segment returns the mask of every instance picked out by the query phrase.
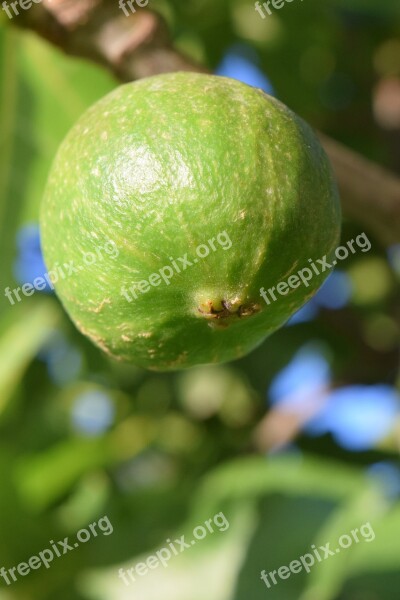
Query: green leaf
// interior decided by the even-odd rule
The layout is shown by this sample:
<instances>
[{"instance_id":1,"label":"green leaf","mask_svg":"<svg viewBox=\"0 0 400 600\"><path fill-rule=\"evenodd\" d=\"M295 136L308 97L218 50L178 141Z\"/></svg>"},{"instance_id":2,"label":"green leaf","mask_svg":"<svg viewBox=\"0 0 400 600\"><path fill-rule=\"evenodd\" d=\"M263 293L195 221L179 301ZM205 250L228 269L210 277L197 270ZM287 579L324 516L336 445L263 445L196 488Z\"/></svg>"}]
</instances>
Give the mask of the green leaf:
<instances>
[{"instance_id":1,"label":"green leaf","mask_svg":"<svg viewBox=\"0 0 400 600\"><path fill-rule=\"evenodd\" d=\"M27 455L18 460L15 467L15 482L23 503L33 512L45 509L54 502L70 491L82 476L100 467L107 467L124 460L128 460L142 451L155 437L157 428L152 420L139 417L133 417L125 420L114 429L105 435L93 438L71 438L54 445L45 451L34 455Z\"/></svg>"},{"instance_id":2,"label":"green leaf","mask_svg":"<svg viewBox=\"0 0 400 600\"><path fill-rule=\"evenodd\" d=\"M62 140L79 116L94 102L116 86L113 78L97 66L65 56L35 35L0 23L0 242L0 251L2 258L2 269L0 275L0 291L13 283L12 265L16 254L15 237L17 229L27 221L38 221L40 204L50 166ZM5 311L9 306L1 293L0 312Z\"/></svg>"},{"instance_id":3,"label":"green leaf","mask_svg":"<svg viewBox=\"0 0 400 600\"><path fill-rule=\"evenodd\" d=\"M241 600L247 596L254 600L263 600L267 597L272 600L298 600L300 591L305 585L308 576L304 568L300 573L291 574L285 581L279 577L276 572L280 567L288 566L292 561L307 553L319 531L335 507L333 502L310 497L289 497L279 494L272 494L260 502L259 519L253 537L248 548L246 557L239 574L234 595L231 600ZM266 571L266 584L261 578L262 571ZM275 571L271 577L267 575Z\"/></svg>"},{"instance_id":4,"label":"green leaf","mask_svg":"<svg viewBox=\"0 0 400 600\"><path fill-rule=\"evenodd\" d=\"M24 374L27 367L44 343L54 330L60 319L61 314L59 309L55 303L49 300L44 300L39 302L35 302L28 309L27 305L14 307L0 325L0 416L7 406Z\"/></svg>"},{"instance_id":5,"label":"green leaf","mask_svg":"<svg viewBox=\"0 0 400 600\"><path fill-rule=\"evenodd\" d=\"M342 588L344 583L350 576L354 568L354 564L359 554L371 557L375 540L375 527L379 527L383 515L388 509L388 505L382 495L381 491L372 487L367 487L362 493L350 499L350 501L339 506L320 530L314 542L317 548L330 542L330 549L335 552L335 556L324 557L322 552L322 561L317 568L311 571L304 593L300 596L300 600L335 600ZM339 541L343 537L343 545L349 544L349 548L343 548Z\"/></svg>"},{"instance_id":6,"label":"green leaf","mask_svg":"<svg viewBox=\"0 0 400 600\"><path fill-rule=\"evenodd\" d=\"M259 457L252 457L236 460L218 468L205 478L203 486L199 493L197 503L199 512L209 511L220 506L223 502L250 498L256 499L276 492L292 496L306 496L337 501L343 500L363 488L365 481L364 475L357 469L330 462L307 457L301 458L290 456L283 456L270 459Z\"/></svg>"}]
</instances>

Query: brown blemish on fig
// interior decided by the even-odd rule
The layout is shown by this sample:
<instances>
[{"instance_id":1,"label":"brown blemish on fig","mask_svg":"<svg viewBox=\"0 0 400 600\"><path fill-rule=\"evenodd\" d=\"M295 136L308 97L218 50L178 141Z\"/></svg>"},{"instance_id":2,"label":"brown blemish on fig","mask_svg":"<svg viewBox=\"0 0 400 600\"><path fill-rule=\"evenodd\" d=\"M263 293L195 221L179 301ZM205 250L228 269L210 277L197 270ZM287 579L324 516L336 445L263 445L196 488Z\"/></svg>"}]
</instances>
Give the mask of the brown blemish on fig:
<instances>
[{"instance_id":1,"label":"brown blemish on fig","mask_svg":"<svg viewBox=\"0 0 400 600\"><path fill-rule=\"evenodd\" d=\"M237 306L226 300L221 300L219 305L223 308L216 308L214 302L210 300L201 305L203 306L198 308L198 312L204 316L205 318L210 320L209 326L215 328L226 328L231 323L238 318L243 318L251 316L259 312L261 308L259 304L251 302Z\"/></svg>"}]
</instances>

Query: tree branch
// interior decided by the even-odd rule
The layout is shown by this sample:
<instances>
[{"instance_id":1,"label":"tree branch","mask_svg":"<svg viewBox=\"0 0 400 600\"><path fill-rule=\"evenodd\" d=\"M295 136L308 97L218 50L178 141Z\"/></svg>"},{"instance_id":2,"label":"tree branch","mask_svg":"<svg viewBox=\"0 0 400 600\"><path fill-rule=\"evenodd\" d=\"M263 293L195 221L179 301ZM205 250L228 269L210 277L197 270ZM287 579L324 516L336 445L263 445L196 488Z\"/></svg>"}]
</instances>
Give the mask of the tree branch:
<instances>
[{"instance_id":1,"label":"tree branch","mask_svg":"<svg viewBox=\"0 0 400 600\"><path fill-rule=\"evenodd\" d=\"M104 66L113 72L119 80L126 82L161 73L177 71L191 71L206 72L205 68L195 63L174 49L171 43L166 26L159 16L142 8L137 8L135 13L128 16L120 9L116 0L43 0L42 4L36 4L13 20L20 26L30 28L69 54L90 59ZM339 185L344 215L356 221L367 228L386 246L400 241L400 178L322 134L320 138L334 168Z\"/></svg>"},{"instance_id":2,"label":"tree branch","mask_svg":"<svg viewBox=\"0 0 400 600\"><path fill-rule=\"evenodd\" d=\"M343 213L349 218L364 225L369 230L385 245L389 245L400 242L400 178L389 171L323 134L319 134L320 140L332 163L339 185L342 203Z\"/></svg>"}]
</instances>

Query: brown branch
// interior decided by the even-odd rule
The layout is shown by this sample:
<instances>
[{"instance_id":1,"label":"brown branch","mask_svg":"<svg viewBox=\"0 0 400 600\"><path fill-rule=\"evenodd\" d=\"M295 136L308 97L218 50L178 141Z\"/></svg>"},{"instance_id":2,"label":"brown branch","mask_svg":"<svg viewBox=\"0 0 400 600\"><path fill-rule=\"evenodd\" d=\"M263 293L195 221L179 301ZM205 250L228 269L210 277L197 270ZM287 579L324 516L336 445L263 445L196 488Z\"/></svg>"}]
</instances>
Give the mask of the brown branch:
<instances>
[{"instance_id":1,"label":"brown branch","mask_svg":"<svg viewBox=\"0 0 400 600\"><path fill-rule=\"evenodd\" d=\"M344 215L363 225L375 235L386 246L400 241L400 178L389 171L344 146L323 134L319 134L320 139L333 165L339 185Z\"/></svg>"},{"instance_id":2,"label":"brown branch","mask_svg":"<svg viewBox=\"0 0 400 600\"><path fill-rule=\"evenodd\" d=\"M34 30L40 35L69 54L90 59L111 70L119 80L126 82L161 73L175 71L198 71L207 72L204 68L175 51L171 44L166 25L160 17L152 12L139 8L127 17L119 7L118 0L43 0L43 3L33 5L29 10L21 12L13 21L17 25Z\"/></svg>"},{"instance_id":3,"label":"brown branch","mask_svg":"<svg viewBox=\"0 0 400 600\"><path fill-rule=\"evenodd\" d=\"M176 71L195 71L206 72L205 68L193 62L173 48L165 24L159 16L132 3L137 12L128 16L119 8L118 0L43 0L42 4L34 4L28 11L22 11L14 20L18 25L32 29L67 53L92 60L108 68L122 81L130 81L161 73ZM400 179L388 171L322 134L321 140L335 170L340 189L344 215L367 227L385 246L400 241Z\"/></svg>"}]
</instances>

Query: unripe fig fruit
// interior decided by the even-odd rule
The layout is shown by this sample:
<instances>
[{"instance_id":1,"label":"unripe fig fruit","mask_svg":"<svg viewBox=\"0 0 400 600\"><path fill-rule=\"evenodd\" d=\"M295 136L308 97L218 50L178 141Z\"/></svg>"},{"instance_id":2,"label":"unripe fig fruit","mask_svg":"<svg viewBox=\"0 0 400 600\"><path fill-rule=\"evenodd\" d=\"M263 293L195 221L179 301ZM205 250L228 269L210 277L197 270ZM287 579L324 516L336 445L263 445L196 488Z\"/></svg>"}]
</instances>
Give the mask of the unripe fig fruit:
<instances>
[{"instance_id":1,"label":"unripe fig fruit","mask_svg":"<svg viewBox=\"0 0 400 600\"><path fill-rule=\"evenodd\" d=\"M121 86L91 107L78 121L60 147L51 170L41 212L42 243L47 267L58 273L56 292L78 329L112 357L157 370L175 370L200 364L225 362L245 355L283 324L313 295L330 271L313 275L306 284L292 279L293 287L276 286L326 254L329 261L339 241L340 211L337 190L327 158L311 129L282 103L259 90L228 78L192 73L170 73ZM259 292L274 287L276 300L267 304Z\"/></svg>"}]
</instances>

